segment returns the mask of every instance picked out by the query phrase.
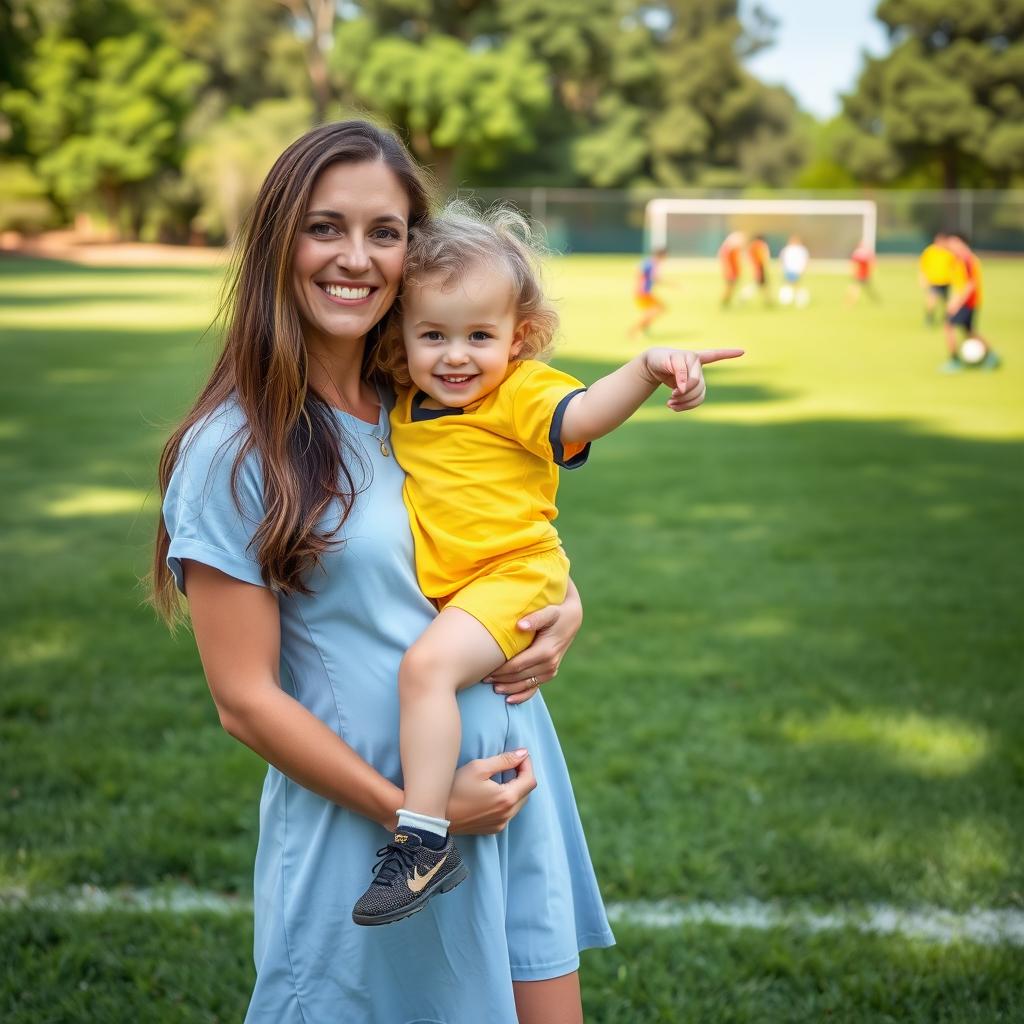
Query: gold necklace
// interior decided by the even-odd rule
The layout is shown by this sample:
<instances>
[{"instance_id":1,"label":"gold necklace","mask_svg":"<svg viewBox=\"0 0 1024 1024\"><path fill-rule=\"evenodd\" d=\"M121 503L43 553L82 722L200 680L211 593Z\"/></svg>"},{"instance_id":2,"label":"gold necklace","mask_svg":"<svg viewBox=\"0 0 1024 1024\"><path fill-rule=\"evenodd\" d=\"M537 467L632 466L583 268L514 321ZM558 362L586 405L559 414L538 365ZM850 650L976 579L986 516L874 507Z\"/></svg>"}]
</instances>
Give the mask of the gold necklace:
<instances>
[{"instance_id":1,"label":"gold necklace","mask_svg":"<svg viewBox=\"0 0 1024 1024\"><path fill-rule=\"evenodd\" d=\"M370 434L374 439L378 441L380 451L383 457L390 457L390 450L388 444L391 431L390 420L388 416L387 421L387 428L384 434L380 435L371 430ZM343 399L339 388L334 384L334 389L338 408L357 419L354 413L349 412L345 407L346 404ZM377 391L378 403L378 425L380 417L382 411L385 411L385 406L379 391Z\"/></svg>"},{"instance_id":2,"label":"gold necklace","mask_svg":"<svg viewBox=\"0 0 1024 1024\"><path fill-rule=\"evenodd\" d=\"M371 431L371 436L378 441L381 454L386 458L390 456L390 450L388 444L390 438L391 428L390 418L382 396L379 389L377 389L377 396L379 405L378 414L378 426L381 415L384 415L386 422L386 427L385 432L381 435Z\"/></svg>"},{"instance_id":3,"label":"gold necklace","mask_svg":"<svg viewBox=\"0 0 1024 1024\"><path fill-rule=\"evenodd\" d=\"M379 435L371 431L371 436L378 441L381 454L385 457L389 457L390 451L387 443L390 436L390 421L389 423L388 429L383 435Z\"/></svg>"}]
</instances>

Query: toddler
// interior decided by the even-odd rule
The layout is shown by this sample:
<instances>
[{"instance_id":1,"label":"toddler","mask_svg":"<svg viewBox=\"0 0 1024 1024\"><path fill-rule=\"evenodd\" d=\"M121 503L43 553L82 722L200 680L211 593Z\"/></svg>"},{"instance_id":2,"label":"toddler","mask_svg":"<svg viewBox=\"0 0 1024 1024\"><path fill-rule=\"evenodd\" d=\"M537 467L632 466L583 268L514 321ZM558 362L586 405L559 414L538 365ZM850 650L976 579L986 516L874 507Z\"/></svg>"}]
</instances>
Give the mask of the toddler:
<instances>
[{"instance_id":1,"label":"toddler","mask_svg":"<svg viewBox=\"0 0 1024 1024\"><path fill-rule=\"evenodd\" d=\"M417 575L424 593L436 603L440 613L406 654L399 669L400 743L405 798L392 843L382 850L373 881L354 907L353 918L360 925L386 924L416 913L433 895L450 891L469 875L444 819L460 747L460 721L456 693L478 682L529 645L532 635L515 629L524 614L564 600L570 567L553 524L559 467L576 468L586 461L590 442L617 428L663 383L673 389L667 405L676 412L700 403L703 394L688 393L685 353L662 348L649 349L589 388L540 360L548 354L558 321L539 284L538 257L525 219L504 208L483 216L457 202L411 237L395 329L384 333L378 351L378 365L392 375L398 390L390 424L395 455L406 473L404 492L414 538ZM719 350L700 356L706 362L742 354L740 350Z\"/></svg>"}]
</instances>

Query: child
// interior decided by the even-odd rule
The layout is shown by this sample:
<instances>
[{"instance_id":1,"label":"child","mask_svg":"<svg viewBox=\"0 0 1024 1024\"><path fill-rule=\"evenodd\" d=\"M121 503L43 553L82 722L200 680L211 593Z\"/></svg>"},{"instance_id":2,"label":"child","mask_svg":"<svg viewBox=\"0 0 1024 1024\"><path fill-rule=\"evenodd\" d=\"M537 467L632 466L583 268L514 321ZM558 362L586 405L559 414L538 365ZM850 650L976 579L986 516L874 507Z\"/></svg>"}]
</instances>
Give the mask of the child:
<instances>
[{"instance_id":1,"label":"child","mask_svg":"<svg viewBox=\"0 0 1024 1024\"><path fill-rule=\"evenodd\" d=\"M649 332L650 325L660 316L666 312L666 306L654 293L654 288L658 281L658 271L668 251L663 248L657 248L641 264L637 276L634 300L640 314L638 321L632 326L629 332L630 339L634 339L641 332L646 336Z\"/></svg>"},{"instance_id":2,"label":"child","mask_svg":"<svg viewBox=\"0 0 1024 1024\"><path fill-rule=\"evenodd\" d=\"M752 266L756 288L761 292L765 305L770 305L770 299L767 269L771 257L769 246L763 235L756 235L750 241L747 248L747 254Z\"/></svg>"},{"instance_id":3,"label":"child","mask_svg":"<svg viewBox=\"0 0 1024 1024\"><path fill-rule=\"evenodd\" d=\"M875 255L873 249L866 240L861 240L850 255L852 278L848 289L846 301L847 306L852 306L857 304L862 293L866 293L875 303L879 302L880 298L872 283L872 274L875 263Z\"/></svg>"},{"instance_id":4,"label":"child","mask_svg":"<svg viewBox=\"0 0 1024 1024\"><path fill-rule=\"evenodd\" d=\"M950 286L953 277L956 259L947 247L945 233L940 231L935 234L933 242L922 251L919 261L919 283L925 294L925 323L930 326L935 322L936 312L941 313L948 301Z\"/></svg>"},{"instance_id":5,"label":"child","mask_svg":"<svg viewBox=\"0 0 1024 1024\"><path fill-rule=\"evenodd\" d=\"M525 647L532 637L514 627L524 614L564 598L570 568L553 525L558 467L574 468L586 462L590 442L622 424L662 382L673 389L667 404L675 412L695 406L701 397L687 390L686 352L650 348L587 390L579 381L537 360L548 353L558 320L541 292L528 226L517 213L502 209L483 218L461 204L456 204L411 236L399 306L400 330L384 332L376 361L399 385L390 425L395 454L406 473L405 496L414 538L417 572L423 592L439 606L439 614L405 655L399 671L400 737L405 796L393 842L382 852L376 877L352 911L358 924L387 924L416 912L434 895L455 888L468 874L443 819L460 749L460 720L455 694L481 680ZM741 350L729 349L698 354L702 363L738 356Z\"/></svg>"},{"instance_id":6,"label":"child","mask_svg":"<svg viewBox=\"0 0 1024 1024\"><path fill-rule=\"evenodd\" d=\"M788 305L795 302L798 307L806 306L809 300L809 294L806 288L802 286L801 282L809 261L809 252L798 235L792 235L779 254L784 282L779 291L779 300L782 305Z\"/></svg>"},{"instance_id":7,"label":"child","mask_svg":"<svg viewBox=\"0 0 1024 1024\"><path fill-rule=\"evenodd\" d=\"M995 369L999 364L999 358L979 332L976 322L979 317L983 295L981 263L962 233L952 231L944 239L944 245L955 259L953 278L954 290L948 302L945 331L949 359L941 368L947 372L954 372L963 368L964 362L957 344L956 327L962 329L964 340L973 339L981 343L983 355L972 362L986 369Z\"/></svg>"},{"instance_id":8,"label":"child","mask_svg":"<svg viewBox=\"0 0 1024 1024\"><path fill-rule=\"evenodd\" d=\"M718 257L723 280L723 291L721 301L722 308L728 308L740 276L740 259L747 240L746 234L741 231L732 231L723 241L718 251Z\"/></svg>"}]
</instances>

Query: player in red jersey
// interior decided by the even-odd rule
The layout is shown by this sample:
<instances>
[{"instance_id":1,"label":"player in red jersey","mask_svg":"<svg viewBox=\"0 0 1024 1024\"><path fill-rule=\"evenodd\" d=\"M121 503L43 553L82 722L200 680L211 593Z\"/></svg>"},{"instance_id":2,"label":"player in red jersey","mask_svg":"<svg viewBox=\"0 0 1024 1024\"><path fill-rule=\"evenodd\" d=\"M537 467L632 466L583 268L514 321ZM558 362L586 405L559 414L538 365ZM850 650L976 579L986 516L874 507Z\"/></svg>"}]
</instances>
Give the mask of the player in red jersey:
<instances>
[{"instance_id":1,"label":"player in red jersey","mask_svg":"<svg viewBox=\"0 0 1024 1024\"><path fill-rule=\"evenodd\" d=\"M953 275L953 293L948 301L945 328L946 342L950 357L943 369L949 371L961 369L966 361L970 365L979 365L987 369L994 369L1000 364L998 357L978 331L976 325L983 296L982 277L980 260L970 247L965 237L961 233L951 232L945 238L943 243L956 260ZM980 358L966 359L966 341L981 342ZM964 342L958 347L956 333L957 327L963 330Z\"/></svg>"},{"instance_id":2,"label":"player in red jersey","mask_svg":"<svg viewBox=\"0 0 1024 1024\"><path fill-rule=\"evenodd\" d=\"M740 262L743 250L747 240L744 231L733 231L725 238L718 251L718 256L724 283L724 289L721 302L723 308L729 306L740 275Z\"/></svg>"},{"instance_id":3,"label":"player in red jersey","mask_svg":"<svg viewBox=\"0 0 1024 1024\"><path fill-rule=\"evenodd\" d=\"M749 242L747 246L747 255L753 270L756 287L760 290L765 305L770 305L771 301L767 276L767 269L771 259L771 253L768 244L762 235L756 235Z\"/></svg>"},{"instance_id":4,"label":"player in red jersey","mask_svg":"<svg viewBox=\"0 0 1024 1024\"><path fill-rule=\"evenodd\" d=\"M855 305L859 300L862 293L866 293L876 303L880 301L880 297L874 287L871 279L875 263L875 256L873 248L863 239L854 250L850 257L853 276L847 294L847 305Z\"/></svg>"}]
</instances>

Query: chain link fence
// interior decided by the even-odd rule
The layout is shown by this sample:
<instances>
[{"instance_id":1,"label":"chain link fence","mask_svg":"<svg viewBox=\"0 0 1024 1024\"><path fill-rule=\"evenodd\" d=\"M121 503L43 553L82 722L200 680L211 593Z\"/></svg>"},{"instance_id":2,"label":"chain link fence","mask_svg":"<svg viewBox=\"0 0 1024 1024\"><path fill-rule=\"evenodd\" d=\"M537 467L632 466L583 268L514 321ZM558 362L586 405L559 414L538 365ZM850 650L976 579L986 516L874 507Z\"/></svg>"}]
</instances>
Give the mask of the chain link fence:
<instances>
[{"instance_id":1,"label":"chain link fence","mask_svg":"<svg viewBox=\"0 0 1024 1024\"><path fill-rule=\"evenodd\" d=\"M461 191L460 195L486 205L499 200L512 203L546 228L550 248L563 253L639 253L645 246L644 210L651 198L733 198L872 199L878 206L877 251L881 254L917 254L940 228L965 233L974 248L982 252L1024 253L1024 190L969 190L947 191L890 190L862 191L747 191L699 190L656 192L545 188L482 189ZM711 232L699 251L689 255L712 256L728 228L724 220L720 232Z\"/></svg>"}]
</instances>

